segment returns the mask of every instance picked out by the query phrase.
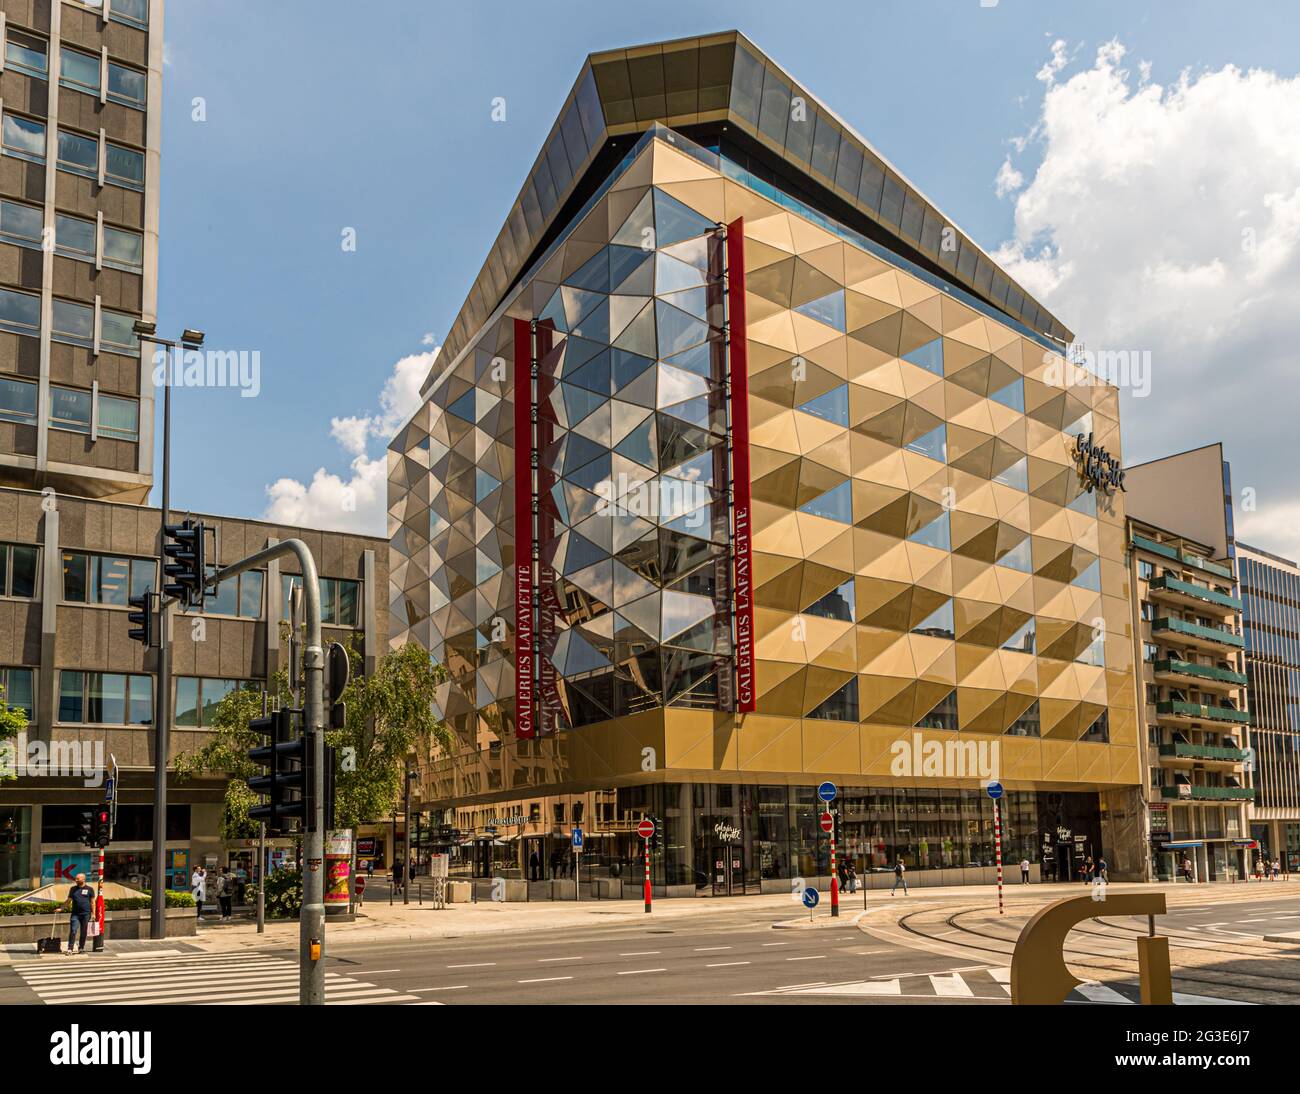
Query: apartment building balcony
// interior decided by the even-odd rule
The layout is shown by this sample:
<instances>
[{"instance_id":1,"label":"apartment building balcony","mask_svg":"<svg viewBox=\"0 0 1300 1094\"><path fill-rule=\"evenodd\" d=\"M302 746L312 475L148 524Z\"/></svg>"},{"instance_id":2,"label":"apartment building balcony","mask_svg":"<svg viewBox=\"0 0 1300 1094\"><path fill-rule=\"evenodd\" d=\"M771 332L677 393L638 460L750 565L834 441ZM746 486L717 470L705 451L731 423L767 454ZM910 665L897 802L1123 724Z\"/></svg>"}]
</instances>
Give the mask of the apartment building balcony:
<instances>
[{"instance_id":1,"label":"apartment building balcony","mask_svg":"<svg viewBox=\"0 0 1300 1094\"><path fill-rule=\"evenodd\" d=\"M1158 753L1160 765L1167 768L1190 768L1197 765L1213 770L1228 771L1235 769L1245 762L1246 752L1238 747L1201 745L1184 742L1175 742L1158 745Z\"/></svg>"},{"instance_id":2,"label":"apartment building balcony","mask_svg":"<svg viewBox=\"0 0 1300 1094\"><path fill-rule=\"evenodd\" d=\"M1256 797L1256 789L1248 787L1236 787L1206 786L1190 784L1160 787L1160 797L1169 800L1222 801L1238 801L1253 802Z\"/></svg>"},{"instance_id":3,"label":"apartment building balcony","mask_svg":"<svg viewBox=\"0 0 1300 1094\"><path fill-rule=\"evenodd\" d=\"M1249 712L1225 706L1213 706L1177 700L1167 700L1155 703L1158 721L1163 724L1184 725L1188 726L1202 722L1209 722L1248 725L1250 721Z\"/></svg>"},{"instance_id":4,"label":"apartment building balcony","mask_svg":"<svg viewBox=\"0 0 1300 1094\"><path fill-rule=\"evenodd\" d=\"M1232 670L1176 659L1162 659L1152 663L1156 681L1177 687L1185 687L1191 684L1203 690L1227 694L1247 685L1248 679L1245 674Z\"/></svg>"},{"instance_id":5,"label":"apartment building balcony","mask_svg":"<svg viewBox=\"0 0 1300 1094\"><path fill-rule=\"evenodd\" d=\"M1239 650L1244 648L1244 637L1226 628L1214 626L1206 626L1175 618L1163 617L1154 620L1151 625L1152 637L1163 639L1166 643L1215 652L1227 649Z\"/></svg>"},{"instance_id":6,"label":"apartment building balcony","mask_svg":"<svg viewBox=\"0 0 1300 1094\"><path fill-rule=\"evenodd\" d=\"M1241 612L1242 607L1240 599L1213 589L1166 575L1153 578L1148 584L1148 595L1151 599L1220 616L1227 616Z\"/></svg>"}]
</instances>

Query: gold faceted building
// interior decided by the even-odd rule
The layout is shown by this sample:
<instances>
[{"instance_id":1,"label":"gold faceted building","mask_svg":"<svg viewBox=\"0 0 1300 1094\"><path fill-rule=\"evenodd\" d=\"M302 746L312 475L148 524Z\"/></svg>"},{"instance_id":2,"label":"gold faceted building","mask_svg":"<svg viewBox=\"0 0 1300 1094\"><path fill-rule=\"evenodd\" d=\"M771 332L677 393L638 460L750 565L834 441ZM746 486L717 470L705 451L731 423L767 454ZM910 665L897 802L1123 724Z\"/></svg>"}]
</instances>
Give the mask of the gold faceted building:
<instances>
[{"instance_id":1,"label":"gold faceted building","mask_svg":"<svg viewBox=\"0 0 1300 1094\"><path fill-rule=\"evenodd\" d=\"M389 446L392 635L422 642L451 672L441 707L461 746L423 766L422 805L442 812L438 840L473 871L563 872L573 826L585 830L584 876L613 892L639 876L641 816L659 821L653 880L674 893L779 890L830 869L817 785L834 781L838 849L862 877L902 861L920 884L992 880L995 844L988 781L1002 782L1003 856L1045 878L1074 877L1086 857L1114 856L1108 808L1140 781L1117 392L1068 360L1070 333L870 147L738 33L592 55L584 67L425 385L425 403Z\"/></svg>"}]
</instances>

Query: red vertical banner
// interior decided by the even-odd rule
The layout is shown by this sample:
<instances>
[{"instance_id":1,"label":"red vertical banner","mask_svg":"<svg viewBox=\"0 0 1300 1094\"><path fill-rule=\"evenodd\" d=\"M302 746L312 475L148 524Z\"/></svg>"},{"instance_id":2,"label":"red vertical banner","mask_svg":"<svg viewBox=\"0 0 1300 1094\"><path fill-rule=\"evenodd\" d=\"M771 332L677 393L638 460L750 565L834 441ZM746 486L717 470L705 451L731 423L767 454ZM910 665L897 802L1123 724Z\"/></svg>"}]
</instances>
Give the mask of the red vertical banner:
<instances>
[{"instance_id":1,"label":"red vertical banner","mask_svg":"<svg viewBox=\"0 0 1300 1094\"><path fill-rule=\"evenodd\" d=\"M556 524L551 494L557 480L550 458L557 431L552 400L562 356L563 340L557 345L556 332L550 320L541 320L536 325L535 354L537 365L535 402L538 408L534 449L538 454L536 481L538 503L537 524L538 559L536 592L537 620L537 710L536 733L538 737L552 736L557 732L563 704L559 680L552 658L559 632L557 621L562 612L556 589L557 573L553 564Z\"/></svg>"},{"instance_id":2,"label":"red vertical banner","mask_svg":"<svg viewBox=\"0 0 1300 1094\"><path fill-rule=\"evenodd\" d=\"M746 310L745 303L744 218L736 218L726 228L728 323L728 372L731 396L734 561L735 571L734 589L736 629L736 711L744 713L756 710L756 691L754 661L754 598L752 560L752 518Z\"/></svg>"},{"instance_id":3,"label":"red vertical banner","mask_svg":"<svg viewBox=\"0 0 1300 1094\"><path fill-rule=\"evenodd\" d=\"M531 323L517 318L514 322L514 384L516 623L515 650L516 711L515 737L532 739L535 735L534 708L534 678L533 477L532 462L533 440L533 396Z\"/></svg>"}]
</instances>

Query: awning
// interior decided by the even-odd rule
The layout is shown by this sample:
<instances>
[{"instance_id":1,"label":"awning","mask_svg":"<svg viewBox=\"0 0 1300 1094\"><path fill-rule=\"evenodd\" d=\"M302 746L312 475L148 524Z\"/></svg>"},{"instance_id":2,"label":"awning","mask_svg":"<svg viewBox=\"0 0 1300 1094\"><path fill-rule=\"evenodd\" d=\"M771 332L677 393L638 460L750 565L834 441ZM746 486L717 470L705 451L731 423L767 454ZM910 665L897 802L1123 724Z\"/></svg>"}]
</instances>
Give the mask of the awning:
<instances>
[{"instance_id":1,"label":"awning","mask_svg":"<svg viewBox=\"0 0 1300 1094\"><path fill-rule=\"evenodd\" d=\"M1199 847L1204 846L1204 841L1200 840L1189 840L1187 841L1166 842L1163 846L1168 849L1175 849Z\"/></svg>"}]
</instances>

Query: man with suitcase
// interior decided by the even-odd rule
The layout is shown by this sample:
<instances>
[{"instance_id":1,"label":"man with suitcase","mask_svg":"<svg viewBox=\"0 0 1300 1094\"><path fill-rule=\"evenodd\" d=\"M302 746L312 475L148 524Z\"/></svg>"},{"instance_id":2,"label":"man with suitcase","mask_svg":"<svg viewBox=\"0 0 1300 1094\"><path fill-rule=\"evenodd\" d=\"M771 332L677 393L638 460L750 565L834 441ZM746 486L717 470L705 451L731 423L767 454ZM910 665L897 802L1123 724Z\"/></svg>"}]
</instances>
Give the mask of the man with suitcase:
<instances>
[{"instance_id":1,"label":"man with suitcase","mask_svg":"<svg viewBox=\"0 0 1300 1094\"><path fill-rule=\"evenodd\" d=\"M74 937L78 943L78 953L84 953L88 926L93 914L95 890L86 883L85 873L78 873L75 878L75 884L70 888L67 903L71 910L70 916L68 945L66 953L70 955L73 951Z\"/></svg>"}]
</instances>

